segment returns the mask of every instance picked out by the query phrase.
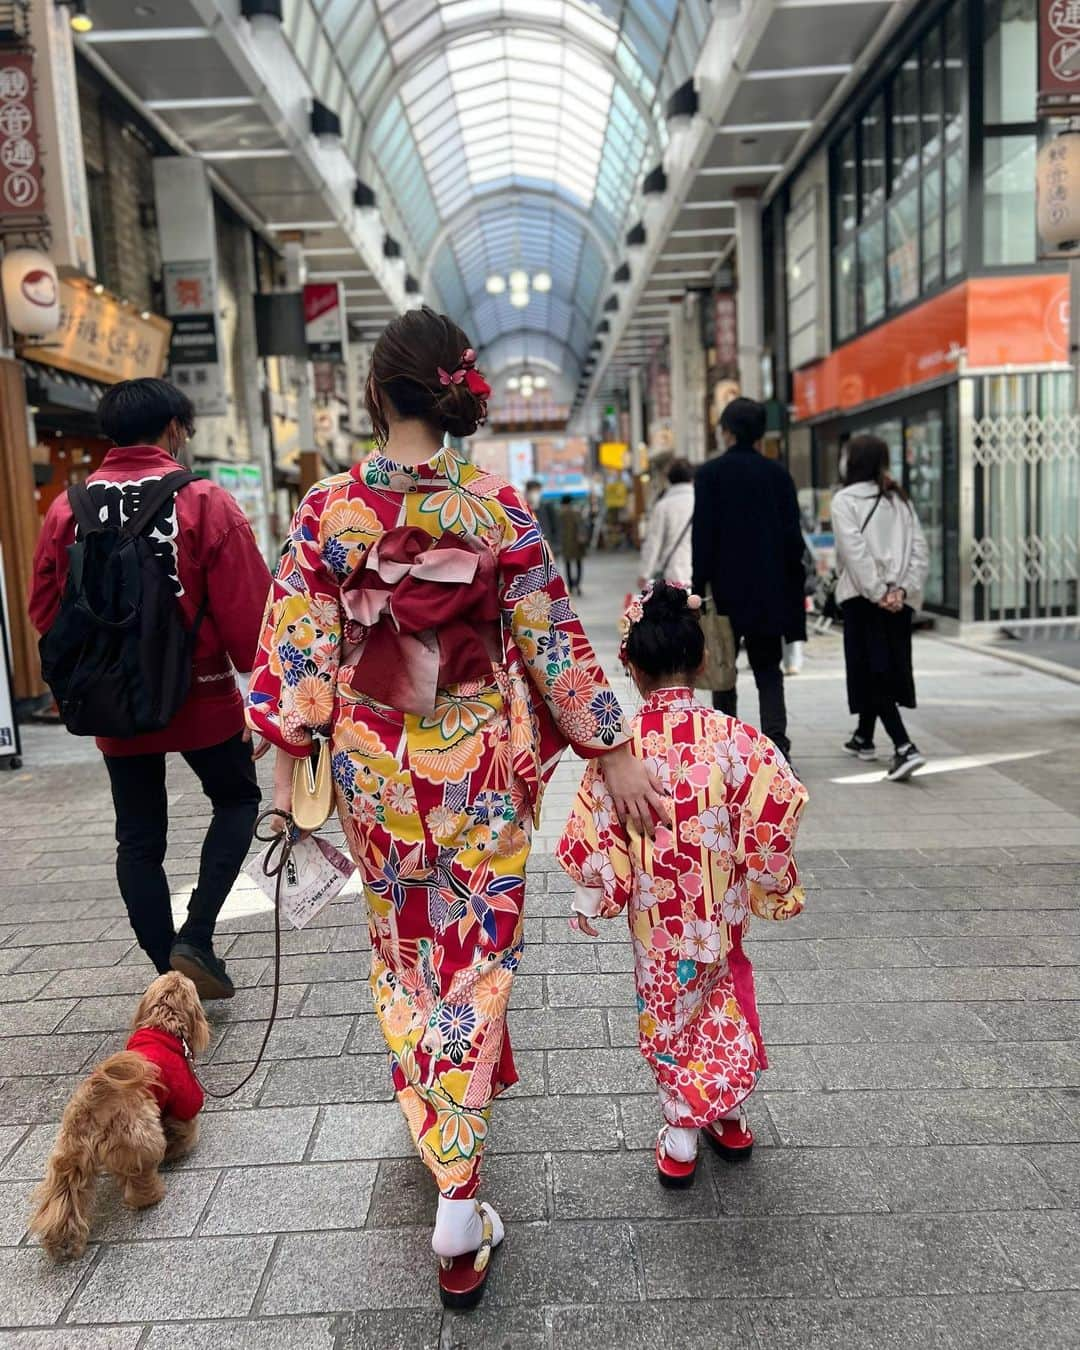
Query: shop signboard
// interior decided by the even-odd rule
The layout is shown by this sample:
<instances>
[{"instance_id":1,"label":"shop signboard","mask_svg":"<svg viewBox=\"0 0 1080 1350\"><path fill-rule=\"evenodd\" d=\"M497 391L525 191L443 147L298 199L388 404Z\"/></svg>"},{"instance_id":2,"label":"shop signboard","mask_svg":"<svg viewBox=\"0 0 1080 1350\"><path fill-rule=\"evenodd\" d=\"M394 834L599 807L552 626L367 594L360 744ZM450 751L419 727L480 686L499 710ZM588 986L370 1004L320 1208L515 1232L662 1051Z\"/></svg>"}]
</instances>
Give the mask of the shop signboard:
<instances>
[{"instance_id":1,"label":"shop signboard","mask_svg":"<svg viewBox=\"0 0 1080 1350\"><path fill-rule=\"evenodd\" d=\"M30 51L9 51L0 52L0 217L6 222L11 218L22 219L43 215L44 209L41 167L33 90L33 59Z\"/></svg>"},{"instance_id":2,"label":"shop signboard","mask_svg":"<svg viewBox=\"0 0 1080 1350\"><path fill-rule=\"evenodd\" d=\"M713 314L715 365L725 372L738 369L738 350L736 300L734 292L730 290L717 290L713 297Z\"/></svg>"},{"instance_id":3,"label":"shop signboard","mask_svg":"<svg viewBox=\"0 0 1080 1350\"><path fill-rule=\"evenodd\" d=\"M19 352L33 361L108 384L132 378L161 376L165 370L172 324L156 315L143 316L106 294L97 295L89 283L77 278L61 278L59 282L60 322L58 329L42 342L25 342Z\"/></svg>"},{"instance_id":4,"label":"shop signboard","mask_svg":"<svg viewBox=\"0 0 1080 1350\"><path fill-rule=\"evenodd\" d=\"M313 361L341 363L346 359L345 307L341 282L327 283L306 283L303 288L305 335L309 357Z\"/></svg>"},{"instance_id":5,"label":"shop signboard","mask_svg":"<svg viewBox=\"0 0 1080 1350\"><path fill-rule=\"evenodd\" d=\"M602 469L621 473L627 466L629 447L625 442L605 442L600 444L598 453L599 465Z\"/></svg>"},{"instance_id":6,"label":"shop signboard","mask_svg":"<svg viewBox=\"0 0 1080 1350\"><path fill-rule=\"evenodd\" d=\"M520 491L524 490L526 483L534 477L536 471L534 447L531 440L515 440L509 442L507 448L508 470L507 476L512 485Z\"/></svg>"},{"instance_id":7,"label":"shop signboard","mask_svg":"<svg viewBox=\"0 0 1080 1350\"><path fill-rule=\"evenodd\" d=\"M1080 102L1080 4L1075 0L1039 0L1038 116L1074 115Z\"/></svg>"},{"instance_id":8,"label":"shop signboard","mask_svg":"<svg viewBox=\"0 0 1080 1350\"><path fill-rule=\"evenodd\" d=\"M171 379L190 398L198 416L224 415L228 410L216 303L216 281L213 260L204 259L192 261L163 262L163 277L166 313L173 321L173 330L169 361Z\"/></svg>"}]
</instances>

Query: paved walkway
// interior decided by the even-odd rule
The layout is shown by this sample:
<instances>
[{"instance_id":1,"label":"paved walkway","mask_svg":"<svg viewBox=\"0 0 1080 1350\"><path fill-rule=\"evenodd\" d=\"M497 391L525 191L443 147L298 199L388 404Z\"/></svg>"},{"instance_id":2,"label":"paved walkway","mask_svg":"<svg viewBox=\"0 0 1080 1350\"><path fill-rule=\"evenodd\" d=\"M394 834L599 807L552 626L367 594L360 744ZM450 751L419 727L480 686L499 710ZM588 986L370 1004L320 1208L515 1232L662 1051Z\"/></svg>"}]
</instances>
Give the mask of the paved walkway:
<instances>
[{"instance_id":1,"label":"paved walkway","mask_svg":"<svg viewBox=\"0 0 1080 1350\"><path fill-rule=\"evenodd\" d=\"M0 782L0 1210L0 1325L0 1350L248 1350L344 1350L441 1347L688 1347L996 1350L1032 1342L1045 1350L1075 1348L1080 1317L1080 911L1080 822L1076 796L1080 687L926 638L917 643L921 707L911 727L933 764L908 786L891 786L837 751L848 729L837 641L814 641L804 674L789 684L796 760L813 793L800 855L811 887L807 913L791 925L754 925L752 948L773 1067L751 1106L759 1145L749 1166L727 1170L708 1157L692 1192L662 1192L651 1173L656 1099L636 1050L628 941L617 923L595 944L568 934L564 884L542 846L559 824L578 769L561 770L529 885L529 947L510 1016L522 1081L495 1109L487 1191L510 1223L482 1310L466 1318L441 1315L427 1240L433 1196L394 1105L366 986L366 936L354 899L335 905L286 943L282 1018L266 1065L237 1101L207 1113L200 1149L168 1175L169 1195L158 1209L132 1217L104 1184L92 1247L78 1264L52 1268L25 1238L27 1203L68 1093L86 1068L117 1047L147 973L114 890L106 780L94 755L59 731L33 730L23 772ZM220 942L241 993L214 1009L213 1083L235 1082L256 1050L272 989L270 916L251 889L237 889ZM629 582L630 560L594 560L587 569L584 614L606 661L614 658L614 611ZM176 771L170 872L179 891L191 885L203 820L194 780Z\"/></svg>"}]
</instances>

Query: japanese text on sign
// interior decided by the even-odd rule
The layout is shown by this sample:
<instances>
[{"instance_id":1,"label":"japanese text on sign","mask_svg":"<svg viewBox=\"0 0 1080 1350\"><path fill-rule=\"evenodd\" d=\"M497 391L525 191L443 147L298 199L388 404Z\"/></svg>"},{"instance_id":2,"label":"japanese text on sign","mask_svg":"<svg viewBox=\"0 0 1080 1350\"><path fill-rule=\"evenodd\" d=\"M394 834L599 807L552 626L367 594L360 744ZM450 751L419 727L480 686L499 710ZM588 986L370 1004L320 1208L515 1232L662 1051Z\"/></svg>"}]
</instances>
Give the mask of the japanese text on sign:
<instances>
[{"instance_id":1,"label":"japanese text on sign","mask_svg":"<svg viewBox=\"0 0 1080 1350\"><path fill-rule=\"evenodd\" d=\"M32 77L32 56L28 53L17 52L0 56L0 216L20 216L40 214L43 209L41 167L36 133Z\"/></svg>"}]
</instances>

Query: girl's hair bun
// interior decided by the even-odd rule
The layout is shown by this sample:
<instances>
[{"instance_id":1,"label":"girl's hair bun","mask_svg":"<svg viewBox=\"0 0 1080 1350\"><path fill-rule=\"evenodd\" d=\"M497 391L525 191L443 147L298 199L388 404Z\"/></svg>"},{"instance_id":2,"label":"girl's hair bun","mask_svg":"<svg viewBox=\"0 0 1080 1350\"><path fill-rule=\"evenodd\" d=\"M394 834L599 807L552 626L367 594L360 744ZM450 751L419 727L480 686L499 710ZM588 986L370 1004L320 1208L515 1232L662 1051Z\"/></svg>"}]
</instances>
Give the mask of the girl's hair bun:
<instances>
[{"instance_id":1,"label":"girl's hair bun","mask_svg":"<svg viewBox=\"0 0 1080 1350\"><path fill-rule=\"evenodd\" d=\"M643 672L653 678L672 675L690 675L699 669L704 659L704 635L701 627L699 612L689 606L689 591L662 581L655 584L650 595L642 602L642 618L631 626L625 645L627 659Z\"/></svg>"}]
</instances>

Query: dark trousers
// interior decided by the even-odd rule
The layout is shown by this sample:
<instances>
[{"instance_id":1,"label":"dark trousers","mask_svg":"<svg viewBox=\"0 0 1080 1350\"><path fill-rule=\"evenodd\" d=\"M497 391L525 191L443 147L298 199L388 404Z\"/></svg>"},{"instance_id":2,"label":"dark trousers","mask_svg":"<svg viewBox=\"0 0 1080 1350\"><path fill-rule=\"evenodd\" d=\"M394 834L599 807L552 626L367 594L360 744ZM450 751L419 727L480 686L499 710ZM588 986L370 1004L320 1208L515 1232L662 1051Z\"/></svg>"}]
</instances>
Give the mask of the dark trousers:
<instances>
[{"instance_id":1,"label":"dark trousers","mask_svg":"<svg viewBox=\"0 0 1080 1350\"><path fill-rule=\"evenodd\" d=\"M879 717L885 730L897 749L911 742L896 702L889 698L879 696L875 701L875 705L872 709L864 711L860 714L856 734L864 741L873 742L875 724Z\"/></svg>"},{"instance_id":2,"label":"dark trousers","mask_svg":"<svg viewBox=\"0 0 1080 1350\"><path fill-rule=\"evenodd\" d=\"M106 757L116 817L117 882L137 940L161 974L168 970L171 946L176 939L167 878L164 869L168 831L168 805L165 753L134 756ZM202 847L198 880L188 905L188 916L179 936L200 946L210 945L217 917L245 859L252 838L261 798L250 744L239 735L210 748L182 753L212 805L211 821Z\"/></svg>"},{"instance_id":3,"label":"dark trousers","mask_svg":"<svg viewBox=\"0 0 1080 1350\"><path fill-rule=\"evenodd\" d=\"M565 562L568 586L572 594L580 590L583 571L583 560L566 558Z\"/></svg>"},{"instance_id":4,"label":"dark trousers","mask_svg":"<svg viewBox=\"0 0 1080 1350\"><path fill-rule=\"evenodd\" d=\"M787 757L790 751L790 742L787 735L787 719L782 668L782 639L778 636L744 636L735 633L737 647L744 645L759 694L760 728ZM731 717L737 716L737 690L733 689L713 693L713 707Z\"/></svg>"}]
</instances>

